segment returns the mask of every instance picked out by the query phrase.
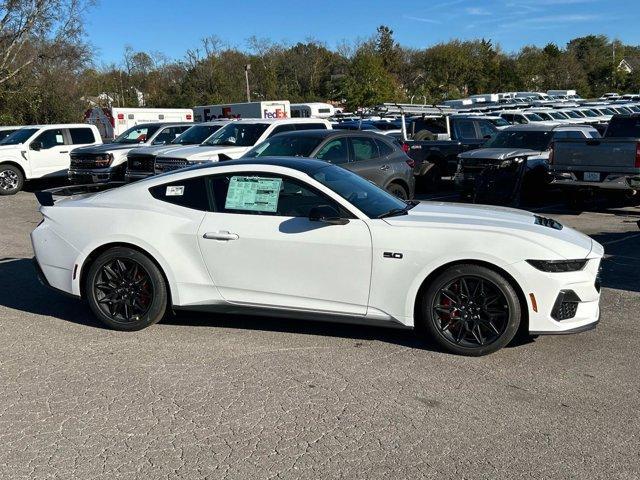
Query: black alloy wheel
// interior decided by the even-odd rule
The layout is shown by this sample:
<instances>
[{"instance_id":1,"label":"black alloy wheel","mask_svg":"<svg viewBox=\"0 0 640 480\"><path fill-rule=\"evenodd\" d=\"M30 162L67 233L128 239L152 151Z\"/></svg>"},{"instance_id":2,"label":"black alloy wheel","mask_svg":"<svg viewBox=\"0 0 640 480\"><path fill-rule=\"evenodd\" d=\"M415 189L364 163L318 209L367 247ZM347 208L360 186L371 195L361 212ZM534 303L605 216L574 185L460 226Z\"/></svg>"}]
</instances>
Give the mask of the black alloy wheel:
<instances>
[{"instance_id":1,"label":"black alloy wheel","mask_svg":"<svg viewBox=\"0 0 640 480\"><path fill-rule=\"evenodd\" d=\"M521 317L521 307L517 294L511 284L501 275L495 271L482 266L469 264L453 266L440 274L427 288L422 298L421 321L418 326L441 346L454 353L472 356L477 356L491 353L507 345L517 333Z\"/></svg>"},{"instance_id":2,"label":"black alloy wheel","mask_svg":"<svg viewBox=\"0 0 640 480\"><path fill-rule=\"evenodd\" d=\"M139 330L157 322L164 316L168 302L167 288L162 274L156 264L141 252L123 247L115 247L100 255L90 267L86 280L85 292L91 308L96 316L107 325L118 330Z\"/></svg>"}]
</instances>

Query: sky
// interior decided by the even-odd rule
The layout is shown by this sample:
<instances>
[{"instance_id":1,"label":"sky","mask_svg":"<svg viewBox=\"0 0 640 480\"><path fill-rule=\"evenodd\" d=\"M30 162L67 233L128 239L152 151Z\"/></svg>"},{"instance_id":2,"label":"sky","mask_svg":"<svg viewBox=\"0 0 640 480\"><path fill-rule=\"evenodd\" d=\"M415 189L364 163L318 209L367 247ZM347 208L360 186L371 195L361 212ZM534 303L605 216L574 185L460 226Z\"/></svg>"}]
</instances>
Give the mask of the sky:
<instances>
[{"instance_id":1,"label":"sky","mask_svg":"<svg viewBox=\"0 0 640 480\"><path fill-rule=\"evenodd\" d=\"M531 44L543 46L550 42L563 46L572 38L589 34L604 34L628 44L640 45L640 0L324 0L114 0L98 0L98 4L86 13L88 41L95 47L97 65L120 63L125 46L129 45L136 51L159 52L171 59L181 59L187 50L199 47L202 38L215 35L228 45L246 49L248 37L268 38L278 42L294 43L311 39L320 40L333 49L341 42L369 38L381 23L391 28L397 41L404 46L421 48L452 39L488 38L508 52L517 51L521 46Z\"/></svg>"}]
</instances>

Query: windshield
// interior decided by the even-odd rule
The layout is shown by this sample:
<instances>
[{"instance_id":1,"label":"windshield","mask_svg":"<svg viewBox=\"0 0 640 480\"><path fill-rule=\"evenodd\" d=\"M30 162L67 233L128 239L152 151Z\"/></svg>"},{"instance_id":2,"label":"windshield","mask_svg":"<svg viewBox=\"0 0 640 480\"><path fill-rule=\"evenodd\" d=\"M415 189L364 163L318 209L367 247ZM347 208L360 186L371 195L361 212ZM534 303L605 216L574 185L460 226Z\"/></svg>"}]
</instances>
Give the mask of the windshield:
<instances>
[{"instance_id":1,"label":"windshield","mask_svg":"<svg viewBox=\"0 0 640 480\"><path fill-rule=\"evenodd\" d=\"M143 143L149 140L153 135L161 126L136 126L129 129L114 139L113 143L126 144L134 144Z\"/></svg>"},{"instance_id":2,"label":"windshield","mask_svg":"<svg viewBox=\"0 0 640 480\"><path fill-rule=\"evenodd\" d=\"M234 146L245 147L254 146L259 139L269 126L269 124L261 123L239 123L233 122L221 128L202 144L208 146Z\"/></svg>"},{"instance_id":3,"label":"windshield","mask_svg":"<svg viewBox=\"0 0 640 480\"><path fill-rule=\"evenodd\" d=\"M586 118L587 116L586 114L581 111L577 110L572 110L573 113L577 115L576 119L577 118Z\"/></svg>"},{"instance_id":4,"label":"windshield","mask_svg":"<svg viewBox=\"0 0 640 480\"><path fill-rule=\"evenodd\" d=\"M585 114L588 117L598 117L599 115L593 111L588 109L585 109L580 111Z\"/></svg>"},{"instance_id":5,"label":"windshield","mask_svg":"<svg viewBox=\"0 0 640 480\"><path fill-rule=\"evenodd\" d=\"M291 136L287 135L277 135L261 143L248 152L244 157L286 156L284 157L309 157L315 148L320 144L323 139L316 137L305 137L298 135Z\"/></svg>"},{"instance_id":6,"label":"windshield","mask_svg":"<svg viewBox=\"0 0 640 480\"><path fill-rule=\"evenodd\" d=\"M377 218L390 212L395 211L405 211L411 206L361 177L349 171L337 166L328 166L317 171L312 177L348 201L370 218Z\"/></svg>"},{"instance_id":7,"label":"windshield","mask_svg":"<svg viewBox=\"0 0 640 480\"><path fill-rule=\"evenodd\" d=\"M543 121L543 118L538 115L534 113L528 113L524 115L528 120L533 121Z\"/></svg>"},{"instance_id":8,"label":"windshield","mask_svg":"<svg viewBox=\"0 0 640 480\"><path fill-rule=\"evenodd\" d=\"M38 131L38 129L28 128L24 128L16 131L12 133L5 138L1 142L0 140L0 145L14 145L21 144L25 142L34 134Z\"/></svg>"},{"instance_id":9,"label":"windshield","mask_svg":"<svg viewBox=\"0 0 640 480\"><path fill-rule=\"evenodd\" d=\"M561 112L548 112L546 113L554 119L565 120L568 118L568 117Z\"/></svg>"},{"instance_id":10,"label":"windshield","mask_svg":"<svg viewBox=\"0 0 640 480\"><path fill-rule=\"evenodd\" d=\"M172 144L187 145L194 145L202 143L214 133L220 129L221 125L196 125L189 128L171 142Z\"/></svg>"},{"instance_id":11,"label":"windshield","mask_svg":"<svg viewBox=\"0 0 640 480\"><path fill-rule=\"evenodd\" d=\"M528 149L543 151L547 149L552 137L552 131L509 130L502 130L497 136L485 143L484 148L505 148Z\"/></svg>"},{"instance_id":12,"label":"windshield","mask_svg":"<svg viewBox=\"0 0 640 480\"><path fill-rule=\"evenodd\" d=\"M571 118L583 118L574 112L566 110L568 111L563 111L564 114Z\"/></svg>"}]
</instances>

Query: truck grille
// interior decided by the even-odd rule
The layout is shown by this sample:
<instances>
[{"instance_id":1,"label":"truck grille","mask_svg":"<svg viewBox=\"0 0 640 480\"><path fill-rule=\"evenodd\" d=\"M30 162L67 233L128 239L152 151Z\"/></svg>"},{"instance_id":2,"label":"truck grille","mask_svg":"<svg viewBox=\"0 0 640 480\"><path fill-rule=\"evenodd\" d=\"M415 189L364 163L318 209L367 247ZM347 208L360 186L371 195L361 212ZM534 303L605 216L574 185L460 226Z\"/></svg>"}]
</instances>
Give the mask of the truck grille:
<instances>
[{"instance_id":1,"label":"truck grille","mask_svg":"<svg viewBox=\"0 0 640 480\"><path fill-rule=\"evenodd\" d=\"M86 169L105 168L104 164L97 165L97 161L107 158L107 154L78 153L77 153L70 153L70 168L78 170Z\"/></svg>"},{"instance_id":2,"label":"truck grille","mask_svg":"<svg viewBox=\"0 0 640 480\"><path fill-rule=\"evenodd\" d=\"M188 160L179 158L158 158L155 162L155 173L159 174L179 169L184 168L190 165Z\"/></svg>"},{"instance_id":3,"label":"truck grille","mask_svg":"<svg viewBox=\"0 0 640 480\"><path fill-rule=\"evenodd\" d=\"M129 154L127 158L127 170L130 172L143 173L147 173L154 174L154 166L155 156L151 154Z\"/></svg>"}]
</instances>

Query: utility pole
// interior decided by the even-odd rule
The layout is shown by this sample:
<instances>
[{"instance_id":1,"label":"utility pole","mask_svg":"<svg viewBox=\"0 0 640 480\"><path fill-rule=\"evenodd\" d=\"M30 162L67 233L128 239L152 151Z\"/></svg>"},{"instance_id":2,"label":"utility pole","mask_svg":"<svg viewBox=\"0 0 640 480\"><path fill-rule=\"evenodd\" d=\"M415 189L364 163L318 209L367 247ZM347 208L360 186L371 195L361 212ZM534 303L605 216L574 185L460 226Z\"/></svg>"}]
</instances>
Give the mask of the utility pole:
<instances>
[{"instance_id":1,"label":"utility pole","mask_svg":"<svg viewBox=\"0 0 640 480\"><path fill-rule=\"evenodd\" d=\"M246 63L245 68L246 90L247 102L250 102L250 96L249 77L249 72L251 65Z\"/></svg>"}]
</instances>

